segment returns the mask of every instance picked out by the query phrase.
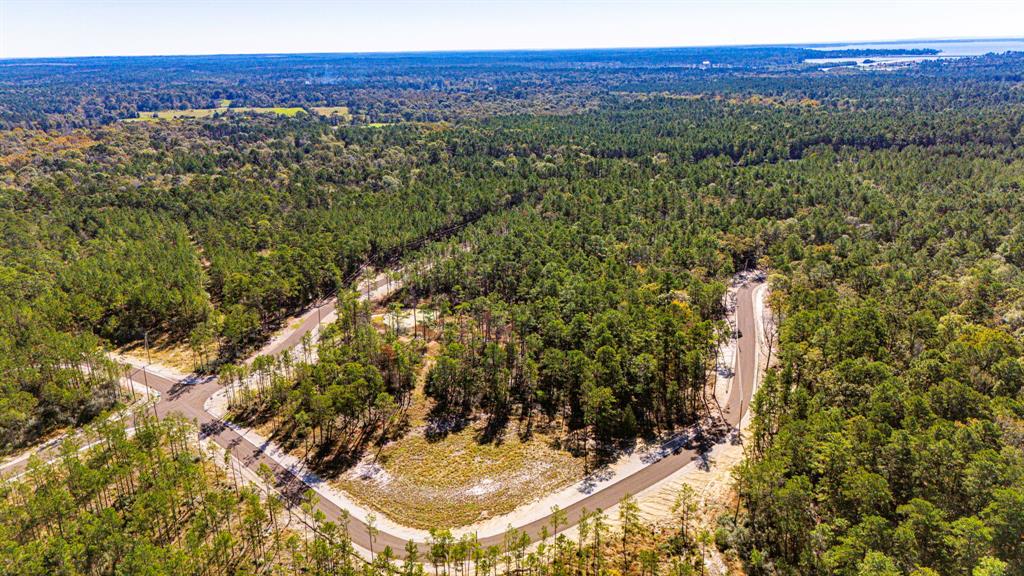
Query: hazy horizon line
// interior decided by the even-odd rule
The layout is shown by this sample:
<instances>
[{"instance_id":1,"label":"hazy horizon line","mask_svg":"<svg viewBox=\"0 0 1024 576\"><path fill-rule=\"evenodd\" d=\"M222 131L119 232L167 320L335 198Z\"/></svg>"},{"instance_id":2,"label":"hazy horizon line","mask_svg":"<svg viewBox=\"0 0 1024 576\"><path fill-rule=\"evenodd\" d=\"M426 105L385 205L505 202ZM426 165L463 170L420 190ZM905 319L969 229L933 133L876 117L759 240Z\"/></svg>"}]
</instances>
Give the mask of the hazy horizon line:
<instances>
[{"instance_id":1,"label":"hazy horizon line","mask_svg":"<svg viewBox=\"0 0 1024 576\"><path fill-rule=\"evenodd\" d=\"M1024 41L1024 36L1011 36L999 35L990 37L980 36L922 37L918 38L850 40L788 43L784 42L723 44L717 43L685 45L613 46L594 46L543 48L483 48L406 50L342 51L223 52L211 53L155 53L75 55L21 56L0 58L0 62L11 61L138 58L222 57L239 56L283 56L328 55L353 56L368 55L413 55L479 53L534 53L613 50L663 50L697 48L755 48L762 47L823 48L852 45L873 44L895 44L937 42L953 43L979 41Z\"/></svg>"}]
</instances>

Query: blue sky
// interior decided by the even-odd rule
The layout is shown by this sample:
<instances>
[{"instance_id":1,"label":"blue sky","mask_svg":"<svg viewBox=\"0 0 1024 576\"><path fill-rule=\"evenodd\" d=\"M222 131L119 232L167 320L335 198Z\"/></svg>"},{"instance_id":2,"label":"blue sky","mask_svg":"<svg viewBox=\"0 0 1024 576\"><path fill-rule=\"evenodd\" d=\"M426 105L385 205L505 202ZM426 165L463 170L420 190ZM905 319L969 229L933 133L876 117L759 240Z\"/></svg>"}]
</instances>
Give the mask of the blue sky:
<instances>
[{"instance_id":1,"label":"blue sky","mask_svg":"<svg viewBox=\"0 0 1024 576\"><path fill-rule=\"evenodd\" d=\"M376 0L120 0L0 0L0 58L46 56L395 51L482 49L684 46L967 37L1024 37L1024 0L941 1L825 1L579 0L557 1L527 0Z\"/></svg>"}]
</instances>

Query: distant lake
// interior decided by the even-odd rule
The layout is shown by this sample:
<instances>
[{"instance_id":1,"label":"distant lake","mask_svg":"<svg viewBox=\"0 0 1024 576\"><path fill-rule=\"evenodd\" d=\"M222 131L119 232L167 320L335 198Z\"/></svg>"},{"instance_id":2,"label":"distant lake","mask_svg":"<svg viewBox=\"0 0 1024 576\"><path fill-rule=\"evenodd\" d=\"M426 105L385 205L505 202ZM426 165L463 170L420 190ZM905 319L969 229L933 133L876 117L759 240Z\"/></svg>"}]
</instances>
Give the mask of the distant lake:
<instances>
[{"instance_id":1,"label":"distant lake","mask_svg":"<svg viewBox=\"0 0 1024 576\"><path fill-rule=\"evenodd\" d=\"M881 65L930 60L984 55L990 53L1002 53L1012 51L1024 51L1024 39L981 39L977 40L950 40L864 43L839 45L816 45L803 47L822 50L867 49L893 50L908 49L934 49L940 52L936 55L908 56L878 56L863 58L818 58L804 60L813 64L830 64L840 62L855 62L859 65L865 65L865 60L869 60L875 65Z\"/></svg>"}]
</instances>

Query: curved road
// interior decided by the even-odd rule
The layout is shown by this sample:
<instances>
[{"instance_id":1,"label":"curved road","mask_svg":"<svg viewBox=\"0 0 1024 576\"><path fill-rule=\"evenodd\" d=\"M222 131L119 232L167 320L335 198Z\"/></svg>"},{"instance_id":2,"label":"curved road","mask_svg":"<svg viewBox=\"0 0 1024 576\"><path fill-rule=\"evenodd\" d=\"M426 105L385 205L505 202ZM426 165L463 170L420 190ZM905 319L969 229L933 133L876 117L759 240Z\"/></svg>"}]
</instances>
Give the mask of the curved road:
<instances>
[{"instance_id":1,"label":"curved road","mask_svg":"<svg viewBox=\"0 0 1024 576\"><path fill-rule=\"evenodd\" d=\"M215 377L191 376L180 381L137 369L130 377L160 392L161 396L154 408L159 418L176 413L198 423L201 437L210 439L228 450L248 468L254 471L264 464L276 474L279 489L287 496L297 496L306 491L306 485L289 470L265 454L266 446L256 446L204 409L205 401L222 388ZM731 428L738 426L749 405L754 382L756 350L757 345L753 301L754 290L760 283L747 281L737 289L736 327L739 331L735 372L728 402L723 409L724 422ZM617 504L628 494L636 494L669 476L699 457L699 447L688 445L629 476L564 508L568 521L566 527L577 525L584 510L607 509ZM320 318L334 311L335 300L331 299L321 306L319 313L308 313L296 330L287 337L262 350L263 354L277 354L298 344L303 335L316 327ZM378 529L372 547L378 551L389 545L398 557L404 557L405 539ZM357 518L349 517L348 530L353 543L368 550L371 543L368 527ZM343 516L342 509L326 498L321 498L318 506L329 521L338 522ZM542 528L550 525L550 517L546 516L516 528L529 534L532 540L537 540ZM480 543L485 546L503 543L504 533L480 538ZM427 552L424 544L420 543L421 551Z\"/></svg>"}]
</instances>

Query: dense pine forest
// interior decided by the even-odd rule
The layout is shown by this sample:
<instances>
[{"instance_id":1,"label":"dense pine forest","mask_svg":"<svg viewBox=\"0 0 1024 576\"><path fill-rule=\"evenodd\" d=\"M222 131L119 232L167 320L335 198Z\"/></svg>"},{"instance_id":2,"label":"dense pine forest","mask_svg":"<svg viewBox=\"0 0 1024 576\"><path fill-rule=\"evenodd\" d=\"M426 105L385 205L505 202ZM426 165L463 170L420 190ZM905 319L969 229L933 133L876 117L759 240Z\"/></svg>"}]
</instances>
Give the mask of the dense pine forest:
<instances>
[{"instance_id":1,"label":"dense pine forest","mask_svg":"<svg viewBox=\"0 0 1024 576\"><path fill-rule=\"evenodd\" d=\"M0 574L77 574L703 574L712 548L736 574L1024 575L1024 55L1012 54L929 61L888 69L820 68L802 62L820 50L741 48L342 56L300 55L0 61L0 455L13 456L71 429L89 430L50 462L34 457L25 473L0 484ZM230 388L230 421L260 427L322 474L339 473L408 432L410 406L425 401L440 436L480 423L481 442L558 429L560 447L598 466L639 441L701 423L717 410L707 392L729 333L726 290L736 272L765 270L776 328L767 368L754 397L743 462L733 471L734 509L700 526L695 494L682 493L670 523L645 522L629 498L619 506L614 531L598 509L570 536L556 517L541 543L511 528L503 546L488 547L439 529L418 547L357 554L344 526L319 517L313 493L275 491L271 473L246 474L182 420L133 414L131 427L105 417L134 402L107 351L156 343L189 351L190 367ZM337 320L293 356L249 358L302 310L336 295ZM377 315L353 282L368 269L389 271L396 285ZM140 112L210 110L193 116L142 119ZM302 107L295 115L213 109ZM837 58L872 56L875 51L835 51ZM317 114L315 107L345 107L344 115Z\"/></svg>"}]
</instances>

